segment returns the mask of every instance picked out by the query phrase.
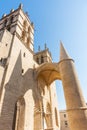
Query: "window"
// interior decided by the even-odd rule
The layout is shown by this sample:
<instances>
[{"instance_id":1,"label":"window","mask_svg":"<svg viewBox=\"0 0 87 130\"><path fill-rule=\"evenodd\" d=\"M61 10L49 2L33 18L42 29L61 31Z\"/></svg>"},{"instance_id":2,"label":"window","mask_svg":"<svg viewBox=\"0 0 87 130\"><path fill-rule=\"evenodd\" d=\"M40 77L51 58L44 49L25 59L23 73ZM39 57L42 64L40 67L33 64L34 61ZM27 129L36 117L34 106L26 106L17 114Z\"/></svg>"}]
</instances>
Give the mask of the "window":
<instances>
[{"instance_id":1,"label":"window","mask_svg":"<svg viewBox=\"0 0 87 130\"><path fill-rule=\"evenodd\" d=\"M67 128L68 124L67 121L65 121L65 125Z\"/></svg>"},{"instance_id":2,"label":"window","mask_svg":"<svg viewBox=\"0 0 87 130\"><path fill-rule=\"evenodd\" d=\"M64 117L66 117L66 114L64 114Z\"/></svg>"},{"instance_id":3,"label":"window","mask_svg":"<svg viewBox=\"0 0 87 130\"><path fill-rule=\"evenodd\" d=\"M30 33L31 29L29 25L28 29L28 33Z\"/></svg>"},{"instance_id":4,"label":"window","mask_svg":"<svg viewBox=\"0 0 87 130\"><path fill-rule=\"evenodd\" d=\"M1 57L0 62L3 67L6 65L7 59L8 58L2 58Z\"/></svg>"},{"instance_id":5,"label":"window","mask_svg":"<svg viewBox=\"0 0 87 130\"><path fill-rule=\"evenodd\" d=\"M42 55L41 57L41 63L45 62L44 61L44 59Z\"/></svg>"},{"instance_id":6,"label":"window","mask_svg":"<svg viewBox=\"0 0 87 130\"><path fill-rule=\"evenodd\" d=\"M24 73L24 69L22 69L22 73Z\"/></svg>"},{"instance_id":7,"label":"window","mask_svg":"<svg viewBox=\"0 0 87 130\"><path fill-rule=\"evenodd\" d=\"M23 55L25 58L26 54L25 51Z\"/></svg>"}]
</instances>

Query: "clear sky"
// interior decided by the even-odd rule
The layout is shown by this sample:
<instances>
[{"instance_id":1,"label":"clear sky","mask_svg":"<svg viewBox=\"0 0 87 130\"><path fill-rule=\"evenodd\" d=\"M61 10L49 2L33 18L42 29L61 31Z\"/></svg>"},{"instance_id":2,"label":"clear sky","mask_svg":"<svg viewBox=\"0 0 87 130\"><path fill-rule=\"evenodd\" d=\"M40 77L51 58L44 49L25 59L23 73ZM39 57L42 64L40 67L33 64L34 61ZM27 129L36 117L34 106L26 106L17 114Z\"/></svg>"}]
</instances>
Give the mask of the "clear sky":
<instances>
[{"instance_id":1,"label":"clear sky","mask_svg":"<svg viewBox=\"0 0 87 130\"><path fill-rule=\"evenodd\" d=\"M23 3L24 7L23 8L26 13L26 10L29 14L30 19L34 22L35 28L35 38L34 43L35 51L39 50L38 49L38 45L42 46L41 47L41 49L44 49L44 43L47 43L47 45L49 48L52 54L53 60L54 62L58 62L59 60L59 54L60 44L60 40L62 41L66 49L70 55L75 61L75 65L77 70L81 85L84 97L87 103L87 100L87 54L87 0L41 0L0 0L0 19L4 13L8 14L12 8L16 9L19 5L21 3ZM64 109L65 108L63 94L63 90L61 84L62 83L58 81L57 84L57 88L59 107L60 109Z\"/></svg>"}]
</instances>

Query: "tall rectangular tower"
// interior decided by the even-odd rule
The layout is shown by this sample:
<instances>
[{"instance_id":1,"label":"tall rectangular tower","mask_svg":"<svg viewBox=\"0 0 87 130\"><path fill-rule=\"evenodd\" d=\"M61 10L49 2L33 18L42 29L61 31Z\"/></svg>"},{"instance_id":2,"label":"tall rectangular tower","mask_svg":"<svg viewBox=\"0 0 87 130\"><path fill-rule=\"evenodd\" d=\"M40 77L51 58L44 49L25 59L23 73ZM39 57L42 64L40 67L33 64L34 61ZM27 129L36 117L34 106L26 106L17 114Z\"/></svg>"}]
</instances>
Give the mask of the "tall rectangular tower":
<instances>
[{"instance_id":1,"label":"tall rectangular tower","mask_svg":"<svg viewBox=\"0 0 87 130\"><path fill-rule=\"evenodd\" d=\"M14 11L13 9L9 12L11 13L7 15L5 14L3 15L1 20L0 21L0 31L5 30L3 29L7 29L12 34L16 33L17 36L28 49L33 52L34 36L34 26L33 24L28 17L27 13L24 13L22 9L22 5L20 5L19 8Z\"/></svg>"},{"instance_id":2,"label":"tall rectangular tower","mask_svg":"<svg viewBox=\"0 0 87 130\"><path fill-rule=\"evenodd\" d=\"M38 79L37 77L37 73L36 71L38 67L42 66L47 63L51 63L52 65L52 58L48 48L47 49L45 45L45 49L36 53L34 51L34 26L32 22L30 20L27 14L22 9L22 4L15 10L12 9L9 15L4 14L2 18L0 20L0 130L42 130L40 129L49 130L54 130L58 129L59 130L59 126L58 111L57 107L56 92L55 85L53 82L51 85L47 85L45 80L41 75Z\"/></svg>"}]
</instances>

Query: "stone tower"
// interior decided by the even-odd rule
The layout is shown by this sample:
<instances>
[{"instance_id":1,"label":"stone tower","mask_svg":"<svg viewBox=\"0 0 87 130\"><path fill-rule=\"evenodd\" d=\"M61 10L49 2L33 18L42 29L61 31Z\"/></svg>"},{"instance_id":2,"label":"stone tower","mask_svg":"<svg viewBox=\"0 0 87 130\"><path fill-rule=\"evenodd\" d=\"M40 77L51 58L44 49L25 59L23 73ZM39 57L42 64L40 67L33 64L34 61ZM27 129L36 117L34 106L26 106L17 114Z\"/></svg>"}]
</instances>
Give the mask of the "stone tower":
<instances>
[{"instance_id":1,"label":"stone tower","mask_svg":"<svg viewBox=\"0 0 87 130\"><path fill-rule=\"evenodd\" d=\"M48 49L45 44L45 49L41 51L40 47L37 53L34 52L34 24L30 20L27 13L24 13L21 3L17 10L12 9L9 15L4 14L0 22L0 130L60 130L59 114L56 93L55 84L54 80L62 80L65 97L67 108L67 112L69 120L71 130L87 130L87 109L86 104L83 97L80 85L74 65L74 63L67 53L62 44L60 50L60 61L57 63L53 63L51 55Z\"/></svg>"},{"instance_id":2,"label":"stone tower","mask_svg":"<svg viewBox=\"0 0 87 130\"><path fill-rule=\"evenodd\" d=\"M22 4L20 4L18 8L19 9L14 10L12 9L9 15L4 14L0 20L0 130L50 130L54 130L58 129L59 130L59 116L55 85L55 83L48 84L43 77L43 73L42 75L36 75L38 74L37 70L38 70L40 66L42 66L47 63L52 63L52 58L48 48L47 48L45 44L45 49L36 53L34 51L34 25L30 20L27 13L24 13L23 9L22 8Z\"/></svg>"},{"instance_id":3,"label":"stone tower","mask_svg":"<svg viewBox=\"0 0 87 130\"><path fill-rule=\"evenodd\" d=\"M63 46L61 42L60 53L60 60L59 67L61 75L61 78L63 85L64 92L66 101L67 111L68 116L69 120L69 122L71 130L86 130L87 128L87 108L84 98L82 94L82 92L79 80L77 74L74 64L74 60L70 58L70 57Z\"/></svg>"}]
</instances>

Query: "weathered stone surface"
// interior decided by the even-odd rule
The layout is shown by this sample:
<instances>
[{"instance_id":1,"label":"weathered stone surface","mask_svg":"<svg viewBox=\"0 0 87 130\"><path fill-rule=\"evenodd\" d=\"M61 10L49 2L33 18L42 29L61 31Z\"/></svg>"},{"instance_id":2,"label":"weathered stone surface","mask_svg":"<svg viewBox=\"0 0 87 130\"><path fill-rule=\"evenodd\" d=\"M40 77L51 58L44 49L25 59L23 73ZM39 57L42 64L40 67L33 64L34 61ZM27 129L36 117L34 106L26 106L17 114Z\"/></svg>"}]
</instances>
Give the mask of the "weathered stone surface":
<instances>
[{"instance_id":1,"label":"weathered stone surface","mask_svg":"<svg viewBox=\"0 0 87 130\"><path fill-rule=\"evenodd\" d=\"M63 84L66 102L68 114L70 125L71 130L87 130L87 111L85 103L80 87L79 81L75 70L73 61L66 52L62 44L61 45L60 63L52 63L52 58L50 52L46 47L45 50L35 53L33 48L34 42L33 44L34 27L30 21L30 20L23 11L20 7L18 9L12 12L8 15L4 17L0 20L0 130L60 130L60 126L59 115L57 100L55 84L55 79L62 80Z\"/></svg>"},{"instance_id":2,"label":"weathered stone surface","mask_svg":"<svg viewBox=\"0 0 87 130\"><path fill-rule=\"evenodd\" d=\"M12 12L8 15L4 17L0 20L0 130L36 130L47 129L54 130L59 129L59 122L58 107L56 94L55 83L52 83L54 80L48 82L53 84L47 84L45 80L42 76L37 77L37 69L40 65L48 62L52 63L52 58L48 49L47 48L39 53L34 53L33 48L33 41L34 27L31 23L29 19L23 11L22 8L18 8L18 9ZM39 63L41 64L38 64L37 60L37 56L39 59ZM52 75L55 75L56 71L54 69L54 74Z\"/></svg>"}]
</instances>

